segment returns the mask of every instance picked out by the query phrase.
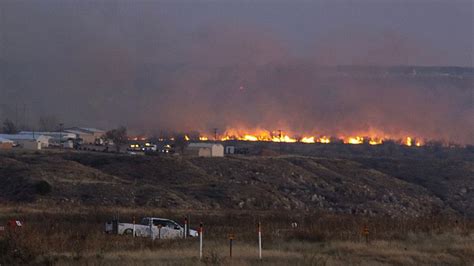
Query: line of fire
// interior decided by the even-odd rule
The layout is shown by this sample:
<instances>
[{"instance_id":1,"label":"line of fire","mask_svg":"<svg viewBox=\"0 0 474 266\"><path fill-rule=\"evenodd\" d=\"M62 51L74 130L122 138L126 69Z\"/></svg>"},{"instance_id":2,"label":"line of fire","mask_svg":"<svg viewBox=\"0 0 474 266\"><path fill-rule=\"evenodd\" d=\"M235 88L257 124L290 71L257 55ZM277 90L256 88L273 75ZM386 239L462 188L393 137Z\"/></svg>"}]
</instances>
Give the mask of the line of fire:
<instances>
[{"instance_id":1,"label":"line of fire","mask_svg":"<svg viewBox=\"0 0 474 266\"><path fill-rule=\"evenodd\" d=\"M133 136L128 139L132 141L141 141L152 140L162 142L175 141L175 135L182 135L185 141L196 142L220 142L233 141L256 142L296 143L313 144L337 144L360 145L366 144L369 145L381 145L385 143L391 143L412 147L419 147L430 141L423 138L414 136L395 137L387 136L382 137L366 135L335 136L316 134L289 134L282 130L274 130L276 131L258 129L256 130L248 130L226 129L223 133L219 133L215 129L213 134L196 133L186 133L163 135L156 138L152 138L143 136Z\"/></svg>"}]
</instances>

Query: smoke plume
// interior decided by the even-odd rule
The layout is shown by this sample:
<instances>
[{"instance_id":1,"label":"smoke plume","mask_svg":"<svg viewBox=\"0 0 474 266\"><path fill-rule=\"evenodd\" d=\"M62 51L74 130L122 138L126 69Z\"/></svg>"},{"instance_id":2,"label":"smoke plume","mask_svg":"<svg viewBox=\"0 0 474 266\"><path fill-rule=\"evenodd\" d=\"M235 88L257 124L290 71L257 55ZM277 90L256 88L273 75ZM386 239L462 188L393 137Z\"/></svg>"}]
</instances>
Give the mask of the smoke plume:
<instances>
[{"instance_id":1,"label":"smoke plume","mask_svg":"<svg viewBox=\"0 0 474 266\"><path fill-rule=\"evenodd\" d=\"M472 13L457 13L470 5L466 2L456 2L457 18L453 23L460 33L455 40L460 49L451 49L444 43L430 42L430 35L422 36L412 31L417 25L406 25L396 20L390 24L383 20L376 27L369 21L343 19L347 8L340 3L333 5L324 2L313 5L301 3L302 7L293 9L282 3L250 4L195 2L146 2L96 1L90 2L68 1L6 1L0 2L0 119L9 118L30 128L37 128L41 116L54 116L68 126L86 126L109 129L123 124L136 134L158 134L162 131L198 131L209 133L216 127L221 132L229 128L281 130L295 134L345 135L354 134L375 134L390 137L411 136L472 144L474 139L473 81L471 24ZM377 13L387 7L362 4L358 8L377 19L383 19ZM428 14L421 18L433 22L445 7L435 2L431 19ZM317 19L305 13L306 9L322 12ZM405 9L397 5L393 11L408 16ZM443 65L459 65L465 67L435 68ZM440 29L440 34L447 33L450 29ZM325 18L323 12L328 12L332 17ZM411 67L411 65L421 65L433 67ZM328 6L327 11L318 11Z\"/></svg>"}]
</instances>

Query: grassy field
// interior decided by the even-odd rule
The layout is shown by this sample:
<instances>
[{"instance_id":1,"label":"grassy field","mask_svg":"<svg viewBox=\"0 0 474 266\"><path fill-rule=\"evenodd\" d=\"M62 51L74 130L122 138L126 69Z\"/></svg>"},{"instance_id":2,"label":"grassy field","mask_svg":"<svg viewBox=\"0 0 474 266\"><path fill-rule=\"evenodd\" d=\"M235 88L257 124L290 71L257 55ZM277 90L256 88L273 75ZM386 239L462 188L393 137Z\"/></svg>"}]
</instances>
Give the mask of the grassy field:
<instances>
[{"instance_id":1,"label":"grassy field","mask_svg":"<svg viewBox=\"0 0 474 266\"><path fill-rule=\"evenodd\" d=\"M346 215L336 215L324 213L261 212L251 211L173 211L156 209L106 208L65 205L14 204L0 206L0 223L5 223L8 219L15 218L25 221L24 228L18 231L3 234L0 238L0 265L32 263L43 265L230 265L413 265L474 265L474 222L460 217L429 217L402 219ZM204 257L199 260L198 239L176 240L157 240L153 242L149 239L110 235L103 233L103 223L114 216L119 216L121 221L128 222L134 217L151 216L166 217L181 221L184 216L189 216L193 229L202 221L205 227ZM261 221L263 229L263 260L258 259L256 224ZM233 257L229 258L229 250L227 236L230 232L235 234ZM366 224L369 229L369 244L366 243L362 231ZM298 222L298 228L291 228L292 222Z\"/></svg>"}]
</instances>

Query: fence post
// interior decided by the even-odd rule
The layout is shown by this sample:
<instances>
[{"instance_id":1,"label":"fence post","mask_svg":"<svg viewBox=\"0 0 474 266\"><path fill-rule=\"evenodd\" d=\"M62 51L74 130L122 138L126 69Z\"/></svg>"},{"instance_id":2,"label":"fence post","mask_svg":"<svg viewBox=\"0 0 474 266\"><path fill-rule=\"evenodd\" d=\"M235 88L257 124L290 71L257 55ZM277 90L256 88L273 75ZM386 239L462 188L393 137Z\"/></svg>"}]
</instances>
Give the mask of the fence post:
<instances>
[{"instance_id":1,"label":"fence post","mask_svg":"<svg viewBox=\"0 0 474 266\"><path fill-rule=\"evenodd\" d=\"M369 230L368 225L364 225L363 233L365 237L366 243L367 244L369 244Z\"/></svg>"},{"instance_id":2,"label":"fence post","mask_svg":"<svg viewBox=\"0 0 474 266\"><path fill-rule=\"evenodd\" d=\"M162 225L160 224L158 224L157 228L158 226L158 239L161 239L161 231Z\"/></svg>"},{"instance_id":3,"label":"fence post","mask_svg":"<svg viewBox=\"0 0 474 266\"><path fill-rule=\"evenodd\" d=\"M261 222L258 222L258 234L259 254L259 258L261 261L262 257L262 243L261 226Z\"/></svg>"},{"instance_id":4,"label":"fence post","mask_svg":"<svg viewBox=\"0 0 474 266\"><path fill-rule=\"evenodd\" d=\"M133 216L133 237L135 237L135 232L136 228L135 223L136 223L135 218L135 216Z\"/></svg>"},{"instance_id":5,"label":"fence post","mask_svg":"<svg viewBox=\"0 0 474 266\"><path fill-rule=\"evenodd\" d=\"M112 226L113 234L118 234L118 224L119 222L117 217L114 217L113 221L112 222Z\"/></svg>"},{"instance_id":6,"label":"fence post","mask_svg":"<svg viewBox=\"0 0 474 266\"><path fill-rule=\"evenodd\" d=\"M229 237L229 252L230 258L232 258L232 254L233 240L235 236L233 235L235 234L229 234L228 239Z\"/></svg>"},{"instance_id":7,"label":"fence post","mask_svg":"<svg viewBox=\"0 0 474 266\"><path fill-rule=\"evenodd\" d=\"M188 222L186 216L184 219L184 227L183 238L186 239L187 237L187 233L188 235L187 229L188 225L187 224Z\"/></svg>"},{"instance_id":8,"label":"fence post","mask_svg":"<svg viewBox=\"0 0 474 266\"><path fill-rule=\"evenodd\" d=\"M200 245L199 256L200 254L200 260L202 259L202 255L203 243L203 225L201 221L199 229Z\"/></svg>"},{"instance_id":9,"label":"fence post","mask_svg":"<svg viewBox=\"0 0 474 266\"><path fill-rule=\"evenodd\" d=\"M150 233L150 237L152 241L154 240L153 225L152 219L150 217L149 219L149 223Z\"/></svg>"}]
</instances>

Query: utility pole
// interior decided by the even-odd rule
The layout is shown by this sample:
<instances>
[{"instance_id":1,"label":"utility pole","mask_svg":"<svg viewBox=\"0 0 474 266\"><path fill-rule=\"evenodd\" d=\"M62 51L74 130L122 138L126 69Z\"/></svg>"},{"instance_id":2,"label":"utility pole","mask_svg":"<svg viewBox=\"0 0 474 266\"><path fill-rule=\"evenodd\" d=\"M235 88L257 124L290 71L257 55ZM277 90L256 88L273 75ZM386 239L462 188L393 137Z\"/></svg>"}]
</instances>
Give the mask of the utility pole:
<instances>
[{"instance_id":1,"label":"utility pole","mask_svg":"<svg viewBox=\"0 0 474 266\"><path fill-rule=\"evenodd\" d=\"M262 258L262 238L261 227L261 223L259 220L258 225L258 240L259 256L260 261Z\"/></svg>"},{"instance_id":2,"label":"utility pole","mask_svg":"<svg viewBox=\"0 0 474 266\"><path fill-rule=\"evenodd\" d=\"M59 141L60 149L62 149L62 137L63 123L60 123L59 126L60 126L60 130Z\"/></svg>"},{"instance_id":3,"label":"utility pole","mask_svg":"<svg viewBox=\"0 0 474 266\"><path fill-rule=\"evenodd\" d=\"M26 127L27 123L26 110L26 105L27 104L23 103L23 117L22 121L23 119L22 123L23 125L21 126ZM25 130L24 128L23 130Z\"/></svg>"},{"instance_id":4,"label":"utility pole","mask_svg":"<svg viewBox=\"0 0 474 266\"><path fill-rule=\"evenodd\" d=\"M203 224L201 221L199 228L199 235L200 243L199 250L200 260L202 260L203 252Z\"/></svg>"},{"instance_id":5,"label":"utility pole","mask_svg":"<svg viewBox=\"0 0 474 266\"><path fill-rule=\"evenodd\" d=\"M15 103L15 127L18 127L18 103Z\"/></svg>"},{"instance_id":6,"label":"utility pole","mask_svg":"<svg viewBox=\"0 0 474 266\"><path fill-rule=\"evenodd\" d=\"M214 140L217 141L217 134L218 128L214 128Z\"/></svg>"}]
</instances>

